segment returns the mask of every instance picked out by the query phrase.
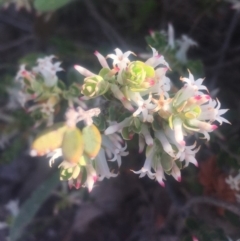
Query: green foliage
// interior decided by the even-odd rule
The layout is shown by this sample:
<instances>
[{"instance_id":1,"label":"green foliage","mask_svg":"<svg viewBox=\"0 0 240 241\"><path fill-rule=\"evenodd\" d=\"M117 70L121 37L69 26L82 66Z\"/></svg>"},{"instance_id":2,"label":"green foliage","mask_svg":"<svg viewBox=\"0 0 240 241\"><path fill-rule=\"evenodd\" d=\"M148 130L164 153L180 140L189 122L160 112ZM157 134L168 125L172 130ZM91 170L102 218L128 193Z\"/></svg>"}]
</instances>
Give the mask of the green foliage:
<instances>
[{"instance_id":1,"label":"green foliage","mask_svg":"<svg viewBox=\"0 0 240 241\"><path fill-rule=\"evenodd\" d=\"M57 185L59 182L59 172L56 172L53 174L48 178L32 193L31 197L27 199L25 203L21 206L20 211L18 215L15 219L10 229L10 237L11 241L16 241L20 239L24 230L24 229L31 221L34 217L37 212L42 205L44 201L48 198L52 191Z\"/></svg>"},{"instance_id":2,"label":"green foliage","mask_svg":"<svg viewBox=\"0 0 240 241\"><path fill-rule=\"evenodd\" d=\"M37 11L44 12L54 11L66 5L72 1L73 0L35 0L34 2L34 6Z\"/></svg>"},{"instance_id":3,"label":"green foliage","mask_svg":"<svg viewBox=\"0 0 240 241\"><path fill-rule=\"evenodd\" d=\"M226 241L228 240L224 233L222 229L218 228L213 228L207 225L202 221L201 221L196 218L191 218L193 217L186 219L186 226L192 234L194 234L199 240L200 241ZM183 240L186 241L190 239L187 237L185 237L187 238Z\"/></svg>"}]
</instances>

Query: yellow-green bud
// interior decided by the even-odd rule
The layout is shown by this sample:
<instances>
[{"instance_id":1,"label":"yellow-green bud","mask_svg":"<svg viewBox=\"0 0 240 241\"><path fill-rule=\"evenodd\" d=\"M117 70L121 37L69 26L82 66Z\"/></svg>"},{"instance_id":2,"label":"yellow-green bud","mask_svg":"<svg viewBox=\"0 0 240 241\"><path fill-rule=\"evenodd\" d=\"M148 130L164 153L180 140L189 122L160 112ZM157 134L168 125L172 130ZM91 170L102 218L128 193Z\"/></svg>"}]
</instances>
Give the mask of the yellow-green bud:
<instances>
[{"instance_id":1,"label":"yellow-green bud","mask_svg":"<svg viewBox=\"0 0 240 241\"><path fill-rule=\"evenodd\" d=\"M84 83L82 87L82 94L88 97L94 98L95 97L102 95L105 93L106 93L109 88L109 83L102 78L101 76L97 75L93 76L91 76L84 79Z\"/></svg>"},{"instance_id":2,"label":"yellow-green bud","mask_svg":"<svg viewBox=\"0 0 240 241\"><path fill-rule=\"evenodd\" d=\"M125 85L129 87L132 91L137 92L145 91L155 84L155 72L154 68L140 61L136 61L132 62L123 70L122 75L122 80Z\"/></svg>"}]
</instances>

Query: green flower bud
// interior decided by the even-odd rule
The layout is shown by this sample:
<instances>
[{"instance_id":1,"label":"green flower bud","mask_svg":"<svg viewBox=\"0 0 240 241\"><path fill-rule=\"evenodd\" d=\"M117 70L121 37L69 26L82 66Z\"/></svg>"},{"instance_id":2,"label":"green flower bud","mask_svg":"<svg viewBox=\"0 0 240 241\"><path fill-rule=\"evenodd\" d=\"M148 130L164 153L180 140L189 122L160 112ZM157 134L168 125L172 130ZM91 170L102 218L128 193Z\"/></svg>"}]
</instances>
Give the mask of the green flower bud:
<instances>
[{"instance_id":1,"label":"green flower bud","mask_svg":"<svg viewBox=\"0 0 240 241\"><path fill-rule=\"evenodd\" d=\"M132 90L130 91L138 92L145 91L155 84L155 72L154 68L140 61L135 61L130 63L122 73L122 82Z\"/></svg>"},{"instance_id":2,"label":"green flower bud","mask_svg":"<svg viewBox=\"0 0 240 241\"><path fill-rule=\"evenodd\" d=\"M91 76L84 79L84 83L82 87L82 94L88 97L94 98L95 97L102 95L105 93L106 93L109 88L109 83L102 78L101 76L97 75L93 76Z\"/></svg>"}]
</instances>

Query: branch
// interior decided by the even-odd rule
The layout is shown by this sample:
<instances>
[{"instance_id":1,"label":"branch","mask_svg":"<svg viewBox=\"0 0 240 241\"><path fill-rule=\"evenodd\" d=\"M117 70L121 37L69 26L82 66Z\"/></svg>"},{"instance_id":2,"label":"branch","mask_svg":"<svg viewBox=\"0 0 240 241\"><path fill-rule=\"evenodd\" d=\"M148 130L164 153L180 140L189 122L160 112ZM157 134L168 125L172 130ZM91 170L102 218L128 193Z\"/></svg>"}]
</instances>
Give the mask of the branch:
<instances>
[{"instance_id":1,"label":"branch","mask_svg":"<svg viewBox=\"0 0 240 241\"><path fill-rule=\"evenodd\" d=\"M194 197L188 201L187 202L182 208L181 211L184 212L188 211L193 206L197 204L207 204L212 205L223 208L239 216L240 216L240 207L239 207L234 204L230 203L220 200L210 197Z\"/></svg>"},{"instance_id":2,"label":"branch","mask_svg":"<svg viewBox=\"0 0 240 241\"><path fill-rule=\"evenodd\" d=\"M18 46L23 44L24 43L34 39L34 36L33 35L30 35L26 36L16 40L4 45L0 45L0 51L2 52L7 50Z\"/></svg>"},{"instance_id":3,"label":"branch","mask_svg":"<svg viewBox=\"0 0 240 241\"><path fill-rule=\"evenodd\" d=\"M90 14L96 21L100 26L101 27L103 32L105 35L109 40L109 41L115 45L117 42L122 47L126 48L127 46L125 42L122 38L110 24L107 20L106 20L99 14L91 0L84 0L84 2Z\"/></svg>"}]
</instances>

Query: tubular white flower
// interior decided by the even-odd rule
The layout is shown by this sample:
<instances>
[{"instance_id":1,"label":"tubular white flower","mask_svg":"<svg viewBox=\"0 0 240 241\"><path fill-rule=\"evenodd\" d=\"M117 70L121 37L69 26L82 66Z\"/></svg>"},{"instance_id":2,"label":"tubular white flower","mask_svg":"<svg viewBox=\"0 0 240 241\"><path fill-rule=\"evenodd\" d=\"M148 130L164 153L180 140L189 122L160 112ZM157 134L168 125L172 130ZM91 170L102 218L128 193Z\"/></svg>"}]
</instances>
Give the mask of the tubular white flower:
<instances>
[{"instance_id":1,"label":"tubular white flower","mask_svg":"<svg viewBox=\"0 0 240 241\"><path fill-rule=\"evenodd\" d=\"M181 173L179 168L176 164L174 161L171 174L174 178L176 180L179 182L181 182Z\"/></svg>"},{"instance_id":2,"label":"tubular white flower","mask_svg":"<svg viewBox=\"0 0 240 241\"><path fill-rule=\"evenodd\" d=\"M143 135L140 134L139 137L139 153L142 153L145 147L145 140L143 136Z\"/></svg>"},{"instance_id":3,"label":"tubular white flower","mask_svg":"<svg viewBox=\"0 0 240 241\"><path fill-rule=\"evenodd\" d=\"M107 162L104 150L101 148L98 154L95 159L96 169L97 173L99 177L99 181L103 180L104 178L108 178L115 177L119 174L111 173L107 164Z\"/></svg>"},{"instance_id":4,"label":"tubular white flower","mask_svg":"<svg viewBox=\"0 0 240 241\"><path fill-rule=\"evenodd\" d=\"M146 159L143 167L138 171L132 171L136 174L140 174L139 178L141 178L145 176L146 174L149 178L153 179L155 176L155 174L151 172L152 166L152 160L155 153L155 145L151 145L153 146L149 146L146 151Z\"/></svg>"},{"instance_id":5,"label":"tubular white flower","mask_svg":"<svg viewBox=\"0 0 240 241\"><path fill-rule=\"evenodd\" d=\"M74 67L78 72L84 76L89 77L97 75L95 74L83 67L78 65L74 65Z\"/></svg>"},{"instance_id":6,"label":"tubular white flower","mask_svg":"<svg viewBox=\"0 0 240 241\"><path fill-rule=\"evenodd\" d=\"M129 125L131 121L132 117L127 117L129 118L125 118L122 122L109 126L105 131L104 134L107 135L112 134L119 131L123 129L124 127L129 126Z\"/></svg>"},{"instance_id":7,"label":"tubular white flower","mask_svg":"<svg viewBox=\"0 0 240 241\"><path fill-rule=\"evenodd\" d=\"M178 143L183 146L185 146L185 143L183 135L182 124L182 120L179 118L177 117L173 119L173 126L175 137L175 138L177 142Z\"/></svg>"},{"instance_id":8,"label":"tubular white flower","mask_svg":"<svg viewBox=\"0 0 240 241\"><path fill-rule=\"evenodd\" d=\"M187 52L190 47L195 45L195 46L199 45L197 43L187 36L186 35L182 35L182 39L176 41L178 46L179 46L179 49L176 54L176 57L180 62L185 63L188 61L187 58Z\"/></svg>"},{"instance_id":9,"label":"tubular white flower","mask_svg":"<svg viewBox=\"0 0 240 241\"><path fill-rule=\"evenodd\" d=\"M124 107L130 111L133 112L134 110L133 106L131 104L123 94L117 85L113 84L112 85L111 83L110 88L113 94L116 98L120 100Z\"/></svg>"},{"instance_id":10,"label":"tubular white flower","mask_svg":"<svg viewBox=\"0 0 240 241\"><path fill-rule=\"evenodd\" d=\"M96 172L92 165L93 164L87 164L86 167L87 174L87 178L84 184L82 185L86 187L87 187L89 192L91 192L93 188L94 184L98 179L98 177Z\"/></svg>"},{"instance_id":11,"label":"tubular white flower","mask_svg":"<svg viewBox=\"0 0 240 241\"><path fill-rule=\"evenodd\" d=\"M94 52L95 55L98 59L100 63L103 68L107 68L110 69L105 57L102 55L97 51Z\"/></svg>"},{"instance_id":12,"label":"tubular white flower","mask_svg":"<svg viewBox=\"0 0 240 241\"><path fill-rule=\"evenodd\" d=\"M156 168L156 170L155 177L157 181L158 181L161 186L165 187L165 183L163 181L165 178L164 172L161 164L159 163L161 162L159 162Z\"/></svg>"},{"instance_id":13,"label":"tubular white flower","mask_svg":"<svg viewBox=\"0 0 240 241\"><path fill-rule=\"evenodd\" d=\"M168 64L165 60L163 56L159 55L155 48L153 48L150 46L152 50L153 54L153 56L146 61L145 64L152 66L154 68L161 64L166 66L169 70L169 66Z\"/></svg>"},{"instance_id":14,"label":"tubular white flower","mask_svg":"<svg viewBox=\"0 0 240 241\"><path fill-rule=\"evenodd\" d=\"M153 139L148 129L147 125L143 124L141 126L141 133L145 139L145 141L148 146L152 146L153 144Z\"/></svg>"},{"instance_id":15,"label":"tubular white flower","mask_svg":"<svg viewBox=\"0 0 240 241\"><path fill-rule=\"evenodd\" d=\"M155 137L160 141L165 152L169 154L170 156L174 158L176 156L173 150L171 145L165 135L163 131L155 131L154 134L155 132Z\"/></svg>"}]
</instances>

